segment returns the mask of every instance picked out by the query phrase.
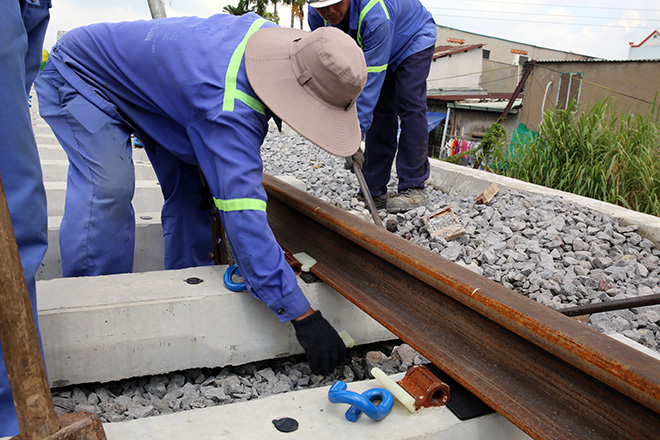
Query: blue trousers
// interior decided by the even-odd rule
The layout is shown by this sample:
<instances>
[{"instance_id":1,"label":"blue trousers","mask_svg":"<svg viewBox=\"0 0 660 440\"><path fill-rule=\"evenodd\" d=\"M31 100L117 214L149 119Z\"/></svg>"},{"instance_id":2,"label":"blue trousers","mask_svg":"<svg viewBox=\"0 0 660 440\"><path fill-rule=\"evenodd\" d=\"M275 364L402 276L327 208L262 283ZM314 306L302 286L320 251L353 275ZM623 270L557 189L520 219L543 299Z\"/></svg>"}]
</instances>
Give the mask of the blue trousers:
<instances>
[{"instance_id":1,"label":"blue trousers","mask_svg":"<svg viewBox=\"0 0 660 440\"><path fill-rule=\"evenodd\" d=\"M0 5L0 172L27 286L38 331L35 277L47 248L47 221L46 198L37 148L33 133L28 103L28 95L42 60L42 46L49 18L50 0L27 1L21 0L3 0ZM3 356L0 349L0 437L17 435L19 429Z\"/></svg>"},{"instance_id":2,"label":"blue trousers","mask_svg":"<svg viewBox=\"0 0 660 440\"><path fill-rule=\"evenodd\" d=\"M64 276L90 276L132 272L135 242L135 220L132 202L135 186L134 168L130 135L135 131L120 115L115 105L93 92L82 96L49 62L34 85L38 93L41 116L47 121L67 154L69 161L65 209L60 230L60 246ZM161 215L165 244L164 269L174 269L211 264L208 254L212 247L209 212L199 208L202 199L201 180L197 167L183 162L163 148L155 145L146 136L140 138L146 146L165 199Z\"/></svg>"},{"instance_id":3,"label":"blue trousers","mask_svg":"<svg viewBox=\"0 0 660 440\"><path fill-rule=\"evenodd\" d=\"M395 70L388 69L373 116L373 122L365 137L365 161L363 167L363 173L370 191L375 196L386 194L392 166L395 156L399 191L414 187L423 187L430 174L430 166L428 158L428 140L426 80L430 69L434 46L407 57ZM401 121L401 132L397 143L398 121L399 117Z\"/></svg>"}]
</instances>

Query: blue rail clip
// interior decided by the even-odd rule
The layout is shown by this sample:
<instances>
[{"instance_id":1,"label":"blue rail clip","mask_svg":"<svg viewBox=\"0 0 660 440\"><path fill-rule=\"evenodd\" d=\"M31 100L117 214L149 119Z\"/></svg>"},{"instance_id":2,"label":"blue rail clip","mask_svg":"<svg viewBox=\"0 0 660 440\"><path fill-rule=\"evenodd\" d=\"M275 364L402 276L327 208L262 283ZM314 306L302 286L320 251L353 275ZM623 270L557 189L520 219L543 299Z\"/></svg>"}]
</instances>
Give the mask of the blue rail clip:
<instances>
[{"instance_id":1,"label":"blue rail clip","mask_svg":"<svg viewBox=\"0 0 660 440\"><path fill-rule=\"evenodd\" d=\"M361 394L347 390L347 384L342 381L336 381L330 388L328 394L329 401L332 403L345 403L351 405L345 414L346 419L354 423L363 412L370 418L377 421L383 419L391 411L394 401L392 393L386 389L380 388L369 389ZM381 400L378 405L373 404L373 400Z\"/></svg>"},{"instance_id":2,"label":"blue rail clip","mask_svg":"<svg viewBox=\"0 0 660 440\"><path fill-rule=\"evenodd\" d=\"M245 282L234 282L232 278L234 274L240 277L241 275L240 271L237 264L231 264L226 270L224 274L223 280L225 285L228 289L233 291L238 292L246 290Z\"/></svg>"}]
</instances>

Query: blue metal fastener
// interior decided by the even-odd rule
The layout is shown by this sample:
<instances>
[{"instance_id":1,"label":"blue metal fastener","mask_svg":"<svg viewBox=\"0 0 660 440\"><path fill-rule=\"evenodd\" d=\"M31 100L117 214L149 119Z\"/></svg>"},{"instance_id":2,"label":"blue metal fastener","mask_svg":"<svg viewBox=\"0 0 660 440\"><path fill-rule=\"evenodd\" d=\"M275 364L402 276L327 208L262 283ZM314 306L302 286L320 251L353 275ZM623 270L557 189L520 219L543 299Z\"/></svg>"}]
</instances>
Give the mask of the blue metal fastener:
<instances>
[{"instance_id":1,"label":"blue metal fastener","mask_svg":"<svg viewBox=\"0 0 660 440\"><path fill-rule=\"evenodd\" d=\"M352 405L345 413L345 418L351 422L355 422L363 411L369 418L377 421L383 419L391 411L394 401L392 393L386 389L380 388L374 388L366 391L361 394L347 390L347 384L342 381L336 381L330 388L328 395L330 403L344 403ZM381 400L378 405L373 404L373 400Z\"/></svg>"},{"instance_id":2,"label":"blue metal fastener","mask_svg":"<svg viewBox=\"0 0 660 440\"><path fill-rule=\"evenodd\" d=\"M232 278L234 274L241 277L241 274L237 264L231 264L227 269L224 274L223 280L225 285L228 289L233 291L238 292L246 290L245 282L234 282Z\"/></svg>"}]
</instances>

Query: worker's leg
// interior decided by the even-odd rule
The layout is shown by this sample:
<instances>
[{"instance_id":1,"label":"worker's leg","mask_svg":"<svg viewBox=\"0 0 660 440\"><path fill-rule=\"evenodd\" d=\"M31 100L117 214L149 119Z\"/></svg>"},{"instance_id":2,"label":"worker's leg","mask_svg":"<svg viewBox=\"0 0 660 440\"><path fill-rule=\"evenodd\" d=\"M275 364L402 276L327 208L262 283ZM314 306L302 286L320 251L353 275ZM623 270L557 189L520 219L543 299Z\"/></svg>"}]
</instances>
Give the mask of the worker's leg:
<instances>
[{"instance_id":1,"label":"worker's leg","mask_svg":"<svg viewBox=\"0 0 660 440\"><path fill-rule=\"evenodd\" d=\"M373 113L373 122L366 135L365 142L365 161L363 167L363 173L370 191L375 196L387 194L387 185L391 176L391 169L397 149L397 138L398 122L396 112L396 96L394 92L394 73L388 70L380 94L379 99Z\"/></svg>"},{"instance_id":2,"label":"worker's leg","mask_svg":"<svg viewBox=\"0 0 660 440\"><path fill-rule=\"evenodd\" d=\"M396 168L399 179L398 186L399 191L409 188L423 187L430 174L430 168L428 154L427 91L426 81L430 68L434 48L430 47L407 58L397 67L395 88L397 97L398 113L401 120L401 131L399 139L399 147L396 162Z\"/></svg>"},{"instance_id":3,"label":"worker's leg","mask_svg":"<svg viewBox=\"0 0 660 440\"><path fill-rule=\"evenodd\" d=\"M29 5L22 1L0 1L0 172L33 311L38 330L35 277L47 248L47 221L46 198L37 148L32 129L28 103L28 94L41 62L42 44L49 17L48 3L44 0ZM18 435L18 425L2 351L0 346L0 437Z\"/></svg>"},{"instance_id":4,"label":"worker's leg","mask_svg":"<svg viewBox=\"0 0 660 440\"><path fill-rule=\"evenodd\" d=\"M162 210L161 220L163 229L165 254L164 263L165 270L208 265L213 263L209 256L212 249L212 235L210 223L210 211L203 206L202 182L198 167L185 163L161 147L147 149L150 160L158 177L165 201Z\"/></svg>"},{"instance_id":5,"label":"worker's leg","mask_svg":"<svg viewBox=\"0 0 660 440\"><path fill-rule=\"evenodd\" d=\"M132 272L134 249L135 221L131 202L134 192L135 181L130 139L131 129L116 117L111 117L81 95L63 79L49 62L35 84L39 99L40 113L50 126L67 154L69 161L65 210L60 229L60 242L63 276L89 276Z\"/></svg>"}]
</instances>

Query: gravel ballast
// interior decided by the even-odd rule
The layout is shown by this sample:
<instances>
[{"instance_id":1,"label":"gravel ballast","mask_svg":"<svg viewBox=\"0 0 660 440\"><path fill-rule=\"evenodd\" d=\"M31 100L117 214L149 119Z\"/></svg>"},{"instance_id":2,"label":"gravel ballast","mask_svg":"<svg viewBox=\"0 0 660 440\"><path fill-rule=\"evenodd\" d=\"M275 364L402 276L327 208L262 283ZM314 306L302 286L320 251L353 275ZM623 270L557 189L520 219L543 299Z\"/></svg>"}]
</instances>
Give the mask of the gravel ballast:
<instances>
[{"instance_id":1,"label":"gravel ballast","mask_svg":"<svg viewBox=\"0 0 660 440\"><path fill-rule=\"evenodd\" d=\"M563 199L503 188L487 205L477 203L473 198L451 196L427 187L429 198L427 205L405 213L389 214L384 210L379 211L382 221L389 231L545 305L556 309L660 293L660 251L653 242L639 235L635 225L620 226L616 219ZM300 136L271 133L262 149L265 172L272 175L285 175L294 177L305 183L307 192L328 202L371 221L371 214L357 197L358 184L355 176L343 167L343 161L317 148ZM660 344L660 305L593 314L588 324L602 332L616 331L641 344L657 351ZM438 236L431 239L422 219L448 206L459 219L466 232L462 237L447 241ZM397 179L394 174L388 188L390 194L396 194Z\"/></svg>"},{"instance_id":2,"label":"gravel ballast","mask_svg":"<svg viewBox=\"0 0 660 440\"><path fill-rule=\"evenodd\" d=\"M402 214L389 214L384 210L379 211L383 222L389 231L507 287L540 303L556 309L660 293L660 250L649 240L639 235L636 226L621 226L615 219L563 199L503 188L487 205L477 204L473 198L453 196L428 188L429 198L427 205ZM230 403L311 387L329 385L336 380L349 382L366 378L371 367L378 366L388 374L406 371L411 366L427 361L407 345L395 342L351 349L346 362L330 377L311 375L307 364L301 356L210 370L201 369L103 384L81 385L52 390L57 413L88 411L97 413L104 422L114 422ZM264 172L276 176L292 176L305 184L307 192L331 204L371 221L371 214L357 197L358 184L354 175L344 168L343 160L327 153L295 134L283 134L270 132L262 148ZM617 332L655 351L660 347L660 305L593 314L586 323L602 333ZM466 232L462 237L447 241L439 237L431 238L422 219L448 206L456 214ZM391 194L396 194L396 176L392 177L389 189Z\"/></svg>"}]
</instances>

